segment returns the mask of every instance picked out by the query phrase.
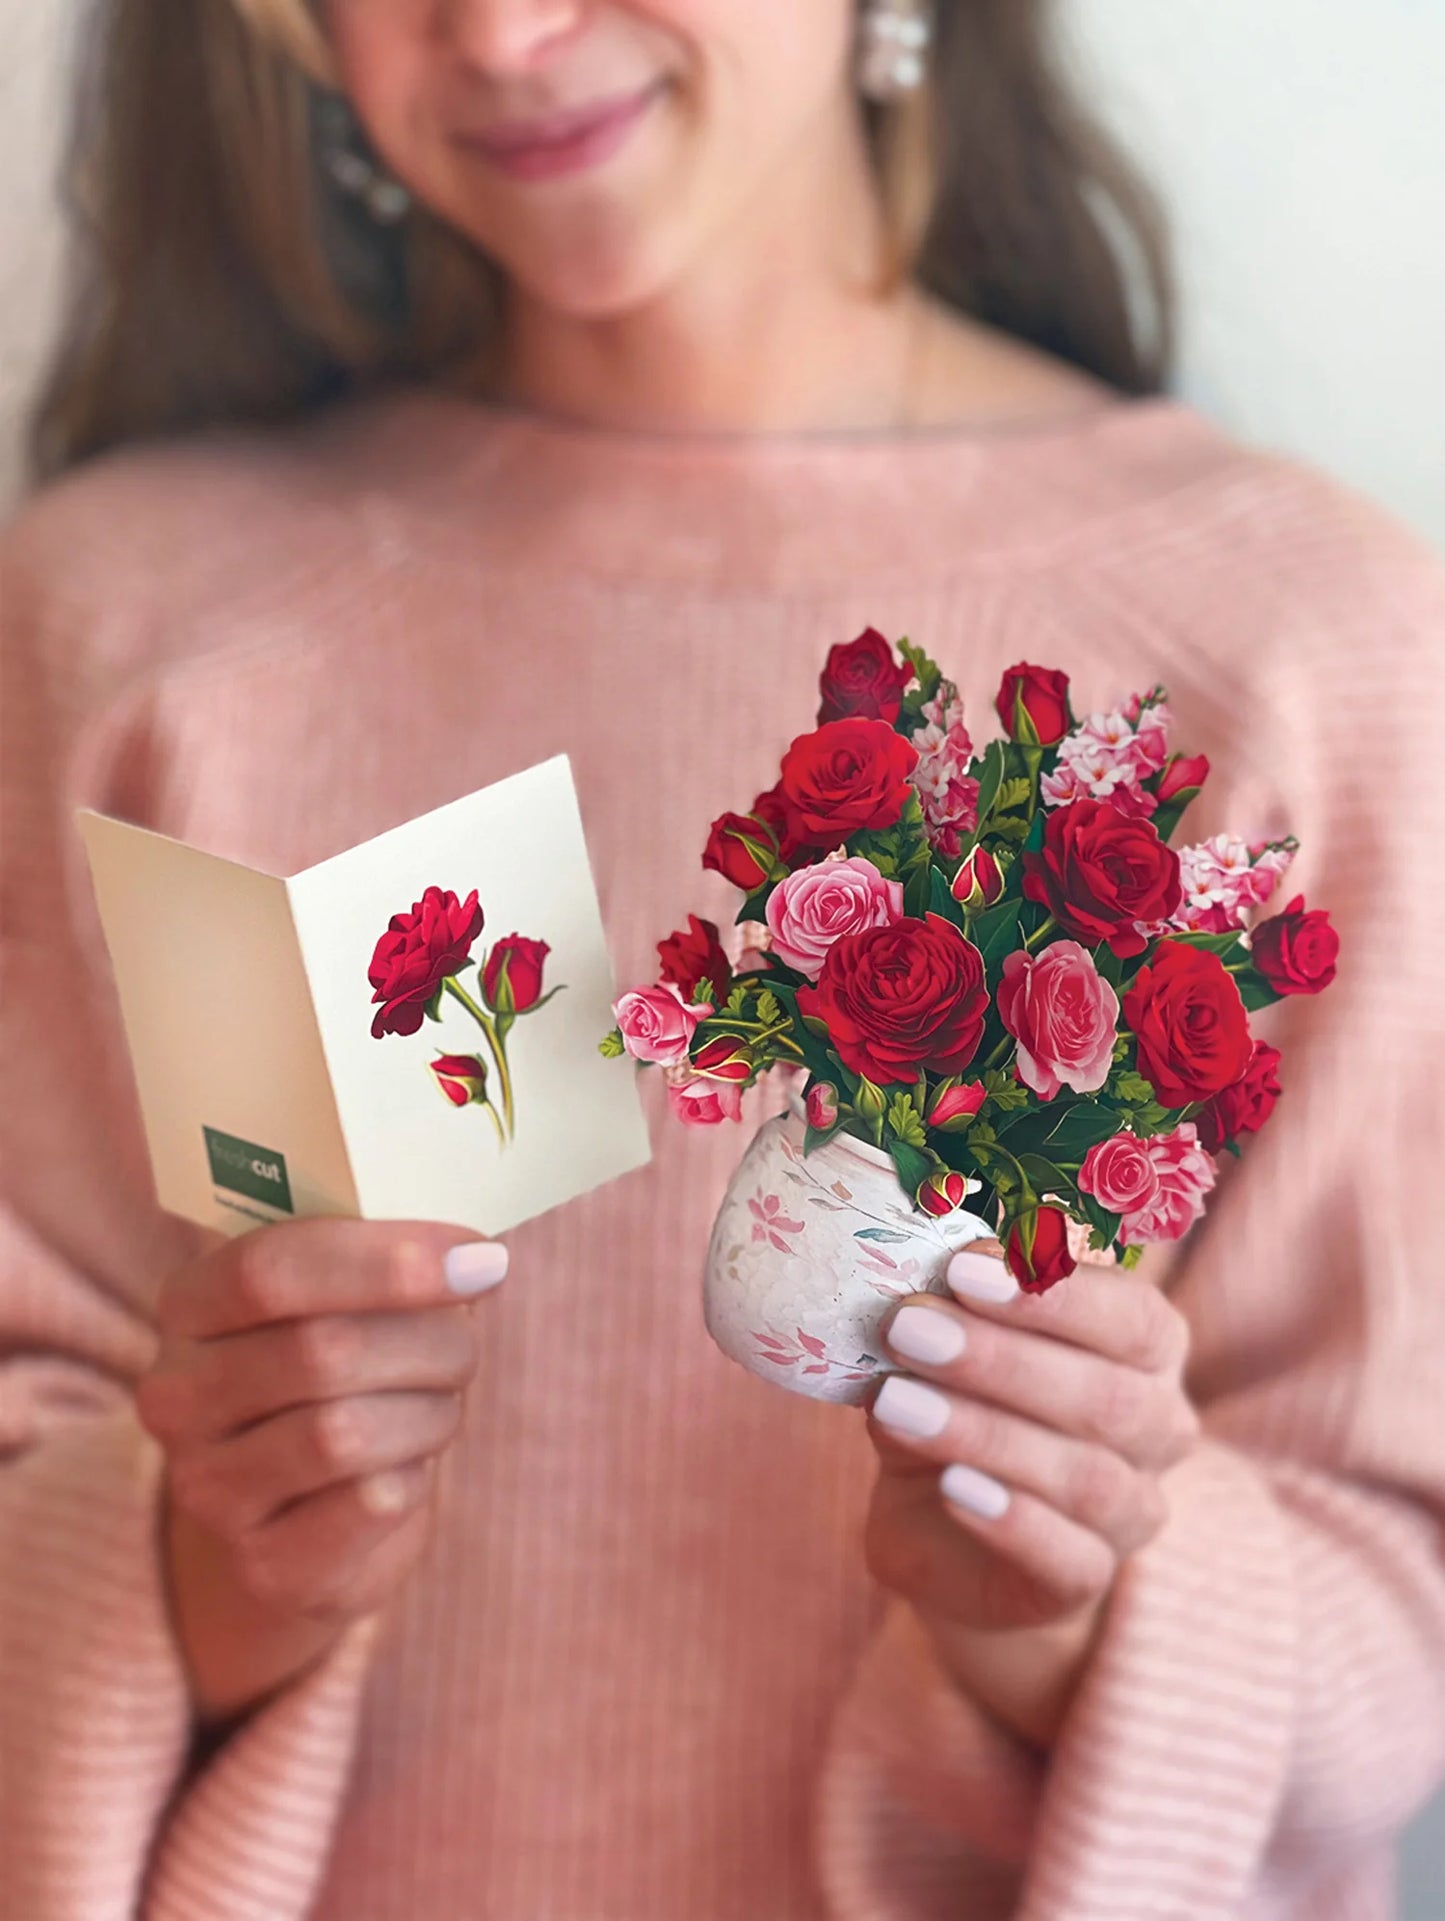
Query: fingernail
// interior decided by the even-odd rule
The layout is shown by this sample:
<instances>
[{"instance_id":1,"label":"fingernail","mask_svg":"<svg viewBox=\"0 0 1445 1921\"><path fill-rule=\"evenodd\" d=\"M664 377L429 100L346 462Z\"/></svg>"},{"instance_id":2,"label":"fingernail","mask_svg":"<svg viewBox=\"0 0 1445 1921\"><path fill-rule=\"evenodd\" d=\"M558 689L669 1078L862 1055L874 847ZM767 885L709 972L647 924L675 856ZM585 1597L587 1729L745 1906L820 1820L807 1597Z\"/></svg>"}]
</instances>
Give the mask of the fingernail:
<instances>
[{"instance_id":1,"label":"fingernail","mask_svg":"<svg viewBox=\"0 0 1445 1921\"><path fill-rule=\"evenodd\" d=\"M922 1306L911 1305L903 1307L894 1318L887 1335L888 1344L903 1357L927 1366L943 1365L963 1354L966 1343L966 1333L959 1321L948 1313Z\"/></svg>"},{"instance_id":2,"label":"fingernail","mask_svg":"<svg viewBox=\"0 0 1445 1921\"><path fill-rule=\"evenodd\" d=\"M408 1484L402 1475L395 1473L382 1473L362 1480L359 1491L363 1505L372 1513L379 1516L399 1513L407 1504L409 1497Z\"/></svg>"},{"instance_id":3,"label":"fingernail","mask_svg":"<svg viewBox=\"0 0 1445 1921\"><path fill-rule=\"evenodd\" d=\"M953 1292L965 1298L987 1303L999 1304L1013 1299L1020 1291L1012 1273L1001 1259L980 1253L972 1249L964 1249L952 1257L947 1272L947 1282Z\"/></svg>"},{"instance_id":4,"label":"fingernail","mask_svg":"<svg viewBox=\"0 0 1445 1921\"><path fill-rule=\"evenodd\" d=\"M458 1295L471 1296L479 1294L499 1284L506 1275L509 1259L508 1249L501 1243L494 1241L475 1241L458 1244L449 1250L444 1259L444 1271L449 1288Z\"/></svg>"},{"instance_id":5,"label":"fingernail","mask_svg":"<svg viewBox=\"0 0 1445 1921\"><path fill-rule=\"evenodd\" d=\"M961 1464L951 1464L941 1475L941 1487L945 1500L977 1516L991 1519L1000 1517L1010 1505L1010 1493L1001 1483L977 1470Z\"/></svg>"},{"instance_id":6,"label":"fingernail","mask_svg":"<svg viewBox=\"0 0 1445 1921\"><path fill-rule=\"evenodd\" d=\"M882 1425L901 1435L917 1439L931 1438L941 1433L949 1420L950 1406L946 1396L924 1383L899 1375L889 1375L873 1405L873 1414Z\"/></svg>"}]
</instances>

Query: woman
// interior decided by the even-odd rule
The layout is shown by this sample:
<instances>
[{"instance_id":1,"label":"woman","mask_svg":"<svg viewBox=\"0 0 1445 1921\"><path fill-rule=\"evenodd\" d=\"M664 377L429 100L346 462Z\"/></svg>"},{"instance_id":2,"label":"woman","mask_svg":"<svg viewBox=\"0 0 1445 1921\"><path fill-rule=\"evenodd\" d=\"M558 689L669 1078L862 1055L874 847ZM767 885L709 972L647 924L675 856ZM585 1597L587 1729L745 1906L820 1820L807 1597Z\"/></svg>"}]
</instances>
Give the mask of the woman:
<instances>
[{"instance_id":1,"label":"woman","mask_svg":"<svg viewBox=\"0 0 1445 1921\"><path fill-rule=\"evenodd\" d=\"M8 822L8 1450L3 1489L3 1906L19 1916L716 1921L729 1917L1385 1916L1394 1837L1439 1777L1445 1614L1436 1370L1442 1327L1438 989L1445 812L1422 687L1445 630L1440 575L1410 539L1339 488L1230 443L1159 393L1166 329L1141 332L1105 233L1124 226L1156 297L1164 285L1144 203L1054 77L1039 4L788 0L112 0L104 61L78 120L90 266L37 433L51 485L4 546ZM1201 827L1299 834L1302 884L1333 912L1347 960L1330 998L1281 1009L1287 1098L1199 1233L1131 1278L1095 1269L1026 1304L987 1258L894 1340L916 1385L865 1422L759 1387L707 1346L695 1294L707 1226L741 1138L656 1124L654 1165L488 1246L446 1225L306 1221L222 1245L154 1209L118 1021L69 808L83 801L275 871L291 871L558 750L572 754L619 976L650 978L652 941L696 895L706 822L758 785L810 710L823 651L868 624L921 637L958 674L980 730L1002 668L1021 657L1064 663L1091 701L1167 681L1183 739L1214 762Z\"/></svg>"}]
</instances>

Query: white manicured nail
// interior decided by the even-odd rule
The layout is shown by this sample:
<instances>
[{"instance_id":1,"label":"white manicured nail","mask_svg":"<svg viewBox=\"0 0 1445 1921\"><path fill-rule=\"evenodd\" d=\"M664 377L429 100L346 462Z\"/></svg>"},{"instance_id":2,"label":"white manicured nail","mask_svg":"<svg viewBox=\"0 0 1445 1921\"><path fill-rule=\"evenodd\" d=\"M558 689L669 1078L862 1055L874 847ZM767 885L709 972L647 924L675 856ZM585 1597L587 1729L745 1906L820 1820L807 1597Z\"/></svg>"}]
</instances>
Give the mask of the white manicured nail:
<instances>
[{"instance_id":1,"label":"white manicured nail","mask_svg":"<svg viewBox=\"0 0 1445 1921\"><path fill-rule=\"evenodd\" d=\"M942 1432L950 1417L950 1405L946 1396L926 1384L901 1375L889 1375L873 1405L874 1416L882 1425L903 1436L919 1439L931 1438Z\"/></svg>"},{"instance_id":2,"label":"white manicured nail","mask_svg":"<svg viewBox=\"0 0 1445 1921\"><path fill-rule=\"evenodd\" d=\"M410 1492L406 1479L398 1473L381 1473L360 1482L359 1491L363 1505L374 1515L383 1516L399 1513L407 1504Z\"/></svg>"},{"instance_id":3,"label":"white manicured nail","mask_svg":"<svg viewBox=\"0 0 1445 1921\"><path fill-rule=\"evenodd\" d=\"M463 1242L449 1249L444 1259L444 1271L450 1291L463 1296L473 1296L499 1284L506 1275L509 1257L507 1248L502 1243L491 1241Z\"/></svg>"},{"instance_id":4,"label":"white manicured nail","mask_svg":"<svg viewBox=\"0 0 1445 1921\"><path fill-rule=\"evenodd\" d=\"M959 1464L951 1464L941 1476L942 1493L947 1501L975 1515L991 1519L1000 1517L1008 1508L1011 1498L1008 1491L1001 1483L975 1469Z\"/></svg>"},{"instance_id":5,"label":"white manicured nail","mask_svg":"<svg viewBox=\"0 0 1445 1921\"><path fill-rule=\"evenodd\" d=\"M967 1333L958 1320L945 1311L911 1305L900 1309L889 1329L887 1337L890 1347L905 1358L927 1366L945 1365L964 1353Z\"/></svg>"},{"instance_id":6,"label":"white manicured nail","mask_svg":"<svg viewBox=\"0 0 1445 1921\"><path fill-rule=\"evenodd\" d=\"M947 1272L947 1283L954 1293L965 1298L987 1303L999 1304L1012 1300L1020 1291L1010 1271L1000 1258L983 1254L970 1249L964 1249L952 1257Z\"/></svg>"}]
</instances>

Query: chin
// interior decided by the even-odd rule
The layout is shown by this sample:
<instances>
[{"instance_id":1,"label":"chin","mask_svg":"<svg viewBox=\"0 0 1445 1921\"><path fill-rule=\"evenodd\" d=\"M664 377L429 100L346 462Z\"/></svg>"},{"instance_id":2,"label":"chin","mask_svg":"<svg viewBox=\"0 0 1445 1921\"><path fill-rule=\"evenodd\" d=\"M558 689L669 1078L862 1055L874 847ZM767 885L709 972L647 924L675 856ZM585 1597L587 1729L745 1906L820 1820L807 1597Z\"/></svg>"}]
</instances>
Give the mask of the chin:
<instances>
[{"instance_id":1,"label":"chin","mask_svg":"<svg viewBox=\"0 0 1445 1921\"><path fill-rule=\"evenodd\" d=\"M543 250L532 247L511 256L501 250L492 251L505 273L538 302L557 313L579 320L613 319L644 306L663 293L677 275L672 253L656 236L614 234L607 240L594 229L575 245Z\"/></svg>"}]
</instances>

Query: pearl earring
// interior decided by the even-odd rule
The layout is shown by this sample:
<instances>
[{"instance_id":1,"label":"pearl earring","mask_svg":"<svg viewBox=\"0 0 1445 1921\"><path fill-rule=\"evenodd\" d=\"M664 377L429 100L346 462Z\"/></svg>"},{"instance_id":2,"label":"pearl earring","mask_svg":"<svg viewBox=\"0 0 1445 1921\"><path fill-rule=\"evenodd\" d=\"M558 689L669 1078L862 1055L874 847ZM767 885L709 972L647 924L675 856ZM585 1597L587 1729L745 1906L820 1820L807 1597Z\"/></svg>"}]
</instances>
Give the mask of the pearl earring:
<instances>
[{"instance_id":1,"label":"pearl earring","mask_svg":"<svg viewBox=\"0 0 1445 1921\"><path fill-rule=\"evenodd\" d=\"M926 77L926 53L934 34L928 0L868 0L861 17L857 83L867 98L885 103L916 91Z\"/></svg>"},{"instance_id":2,"label":"pearl earring","mask_svg":"<svg viewBox=\"0 0 1445 1921\"><path fill-rule=\"evenodd\" d=\"M359 125L347 101L341 95L324 95L317 101L317 135L322 165L329 179L346 196L359 202L373 221L381 225L393 225L404 219L411 207L411 196L406 188L382 168L369 154Z\"/></svg>"}]
</instances>

